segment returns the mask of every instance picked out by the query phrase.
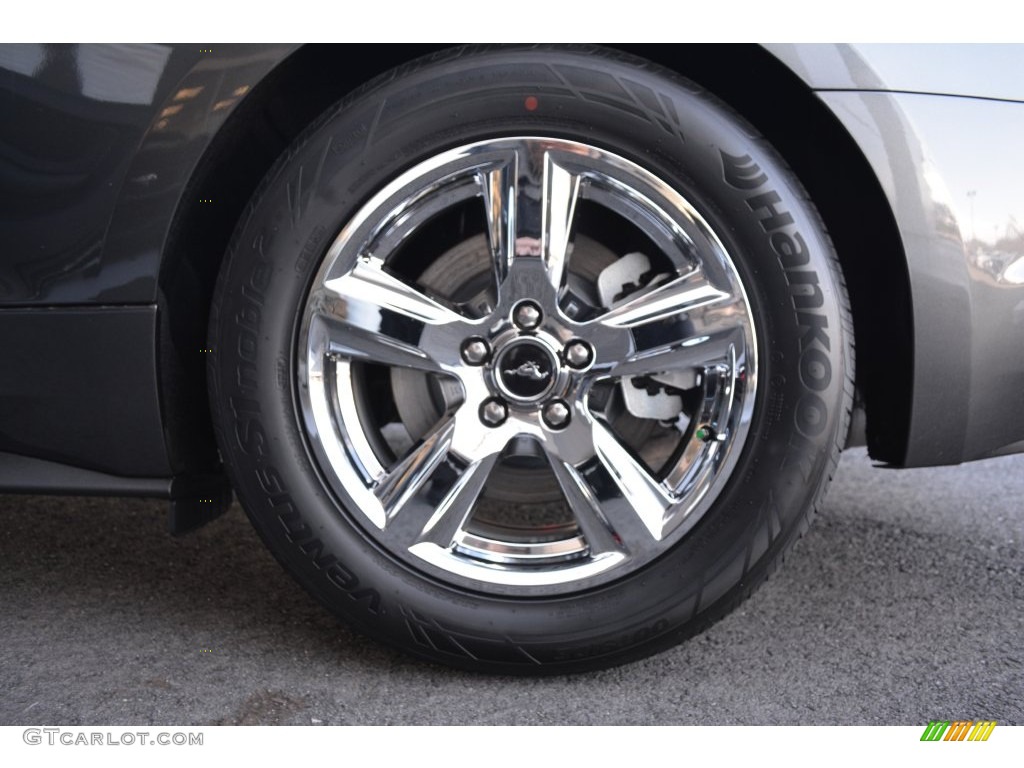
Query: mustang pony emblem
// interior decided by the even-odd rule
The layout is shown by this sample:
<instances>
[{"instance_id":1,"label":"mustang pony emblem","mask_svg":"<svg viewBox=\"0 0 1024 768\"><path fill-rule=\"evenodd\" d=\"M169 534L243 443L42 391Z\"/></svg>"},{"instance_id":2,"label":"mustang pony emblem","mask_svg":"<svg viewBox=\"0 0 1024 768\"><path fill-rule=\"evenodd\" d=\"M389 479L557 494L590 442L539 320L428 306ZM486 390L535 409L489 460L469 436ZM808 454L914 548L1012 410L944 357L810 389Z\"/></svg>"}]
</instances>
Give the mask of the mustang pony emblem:
<instances>
[{"instance_id":1,"label":"mustang pony emblem","mask_svg":"<svg viewBox=\"0 0 1024 768\"><path fill-rule=\"evenodd\" d=\"M527 361L515 368L511 369L507 369L503 372L508 376L520 376L535 380L542 380L548 378L550 373L542 370L536 362L532 361Z\"/></svg>"}]
</instances>

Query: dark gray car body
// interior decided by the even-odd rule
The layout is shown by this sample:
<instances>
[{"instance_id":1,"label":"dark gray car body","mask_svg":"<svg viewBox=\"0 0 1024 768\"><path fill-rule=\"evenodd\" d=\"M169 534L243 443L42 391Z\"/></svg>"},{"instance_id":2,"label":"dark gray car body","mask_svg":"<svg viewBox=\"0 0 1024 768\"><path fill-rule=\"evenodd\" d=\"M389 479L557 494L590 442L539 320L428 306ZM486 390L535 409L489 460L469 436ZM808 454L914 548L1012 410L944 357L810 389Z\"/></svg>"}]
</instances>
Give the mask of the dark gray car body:
<instances>
[{"instance_id":1,"label":"dark gray car body","mask_svg":"<svg viewBox=\"0 0 1024 768\"><path fill-rule=\"evenodd\" d=\"M1024 172L1024 86L1018 74L1024 70L1024 49L1017 46L950 45L880 46L769 46L770 50L795 71L840 120L871 164L896 219L909 273L914 327L912 413L905 466L951 463L1024 450L1024 390L1021 385L1024 368Z\"/></svg>"},{"instance_id":2,"label":"dark gray car body","mask_svg":"<svg viewBox=\"0 0 1024 768\"><path fill-rule=\"evenodd\" d=\"M184 526L199 500L224 490L205 398L204 353L210 296L230 233L260 179L291 140L323 109L390 68L430 51L431 47L374 47L351 59L334 47L277 45L110 45L68 46L0 45L0 430L0 491L155 494L176 499ZM1008 46L904 46L773 45L703 48L690 46L626 47L704 85L734 106L775 144L803 181L835 240L854 304L859 400L872 456L897 467L951 464L1024 449L1024 201L1023 186L1024 86L1012 74L1024 71L1024 48Z\"/></svg>"}]
</instances>

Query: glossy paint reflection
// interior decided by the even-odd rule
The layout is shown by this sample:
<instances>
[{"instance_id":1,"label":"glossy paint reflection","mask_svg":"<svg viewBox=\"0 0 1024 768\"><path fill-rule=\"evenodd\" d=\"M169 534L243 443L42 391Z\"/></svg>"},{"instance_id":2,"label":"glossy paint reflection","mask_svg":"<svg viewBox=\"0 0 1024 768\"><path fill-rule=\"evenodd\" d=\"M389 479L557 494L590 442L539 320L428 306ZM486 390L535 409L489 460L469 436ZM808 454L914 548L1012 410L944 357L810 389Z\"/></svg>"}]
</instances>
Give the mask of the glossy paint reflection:
<instances>
[{"instance_id":1,"label":"glossy paint reflection","mask_svg":"<svg viewBox=\"0 0 1024 768\"><path fill-rule=\"evenodd\" d=\"M154 303L161 252L180 195L208 143L235 106L261 77L289 52L290 46L221 46L207 54L197 46L130 45L2 45L0 53L0 305L13 306L98 303Z\"/></svg>"},{"instance_id":2,"label":"glossy paint reflection","mask_svg":"<svg viewBox=\"0 0 1024 768\"><path fill-rule=\"evenodd\" d=\"M953 463L1014 451L1024 430L1024 392L1019 385L1024 375L1024 188L1020 184L1024 163L1019 141L1024 132L1024 103L911 94L835 92L820 94L860 144L879 177L900 228L911 277L915 331L914 411L908 465Z\"/></svg>"}]
</instances>

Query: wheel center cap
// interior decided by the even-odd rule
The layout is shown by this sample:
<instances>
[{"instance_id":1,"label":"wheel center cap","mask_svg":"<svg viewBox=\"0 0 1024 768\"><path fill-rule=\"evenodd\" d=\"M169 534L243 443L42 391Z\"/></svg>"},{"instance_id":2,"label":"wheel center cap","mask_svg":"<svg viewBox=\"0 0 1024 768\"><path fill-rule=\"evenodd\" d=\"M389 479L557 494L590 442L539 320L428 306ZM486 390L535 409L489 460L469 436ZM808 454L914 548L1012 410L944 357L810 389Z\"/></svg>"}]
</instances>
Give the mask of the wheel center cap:
<instances>
[{"instance_id":1,"label":"wheel center cap","mask_svg":"<svg viewBox=\"0 0 1024 768\"><path fill-rule=\"evenodd\" d=\"M500 389L512 399L520 401L533 401L541 398L549 392L553 386L556 376L556 362L553 354L542 344L532 339L521 339L508 344L500 353L495 361L494 372L496 381Z\"/></svg>"}]
</instances>

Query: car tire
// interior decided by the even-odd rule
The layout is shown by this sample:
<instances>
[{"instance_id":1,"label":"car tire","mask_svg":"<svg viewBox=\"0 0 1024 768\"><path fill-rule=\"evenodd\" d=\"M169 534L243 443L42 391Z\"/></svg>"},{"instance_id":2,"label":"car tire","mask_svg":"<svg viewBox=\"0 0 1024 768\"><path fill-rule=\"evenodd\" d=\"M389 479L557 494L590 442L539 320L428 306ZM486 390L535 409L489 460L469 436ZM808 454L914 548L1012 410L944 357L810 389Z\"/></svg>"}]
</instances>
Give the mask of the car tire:
<instances>
[{"instance_id":1,"label":"car tire","mask_svg":"<svg viewBox=\"0 0 1024 768\"><path fill-rule=\"evenodd\" d=\"M803 532L822 498L847 432L853 389L852 329L843 281L825 228L803 189L777 153L734 111L692 83L648 62L601 47L456 48L393 71L348 96L311 125L269 172L239 224L221 270L211 311L209 373L211 407L221 453L238 496L258 532L289 573L328 608L361 631L419 657L475 670L537 674L597 668L637 659L674 645L727 613L769 576Z\"/></svg>"}]
</instances>

